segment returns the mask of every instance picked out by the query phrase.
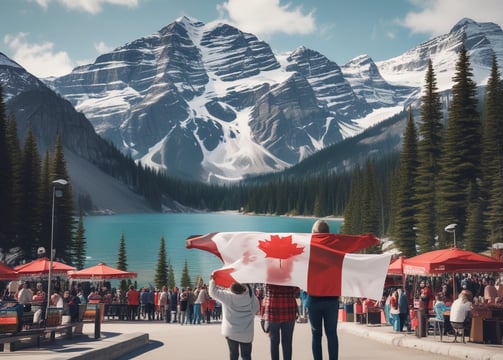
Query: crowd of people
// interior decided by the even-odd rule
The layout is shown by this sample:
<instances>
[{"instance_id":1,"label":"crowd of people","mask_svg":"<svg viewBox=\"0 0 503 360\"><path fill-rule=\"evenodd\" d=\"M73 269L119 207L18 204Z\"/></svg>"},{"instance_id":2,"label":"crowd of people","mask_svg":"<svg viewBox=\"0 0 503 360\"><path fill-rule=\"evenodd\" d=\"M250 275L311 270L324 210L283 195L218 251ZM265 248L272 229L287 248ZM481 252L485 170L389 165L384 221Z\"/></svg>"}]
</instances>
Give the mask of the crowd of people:
<instances>
[{"instance_id":1,"label":"crowd of people","mask_svg":"<svg viewBox=\"0 0 503 360\"><path fill-rule=\"evenodd\" d=\"M385 318L396 332L410 331L417 326L412 310L416 308L423 309L435 319L442 320L445 312L450 310L450 322L464 324L469 317L473 303L503 304L503 283L486 274L464 274L459 277L425 278L418 283L418 288L406 282L404 286L386 289L383 298L379 302L368 299L341 299L337 296L313 296L298 287L267 284L234 284L226 289L218 287L211 278L208 285L201 278L193 289L189 286L180 288L163 286L159 288L142 287L138 289L132 284L124 293L117 289L109 289L105 287L89 288L85 295L82 287L77 284L70 289L62 292L57 282L49 297L44 291L42 283L37 283L35 288L28 282L12 283L7 287L5 296L13 299L28 312L32 305L50 302L51 306L61 308L74 319L79 314L70 311L71 305L90 303L121 304L126 311L124 319L129 320L161 321L181 325L197 325L214 321L221 321L221 332L226 338L231 359L251 359L255 316L260 316L262 328L270 340L270 354L272 360L291 360L293 336L296 324L308 322L312 332L311 347L314 360L322 360L322 339L325 335L330 360L338 359L339 346L337 331L340 305L357 302L361 307L378 307L384 310ZM313 226L312 233L329 233L328 223L319 219ZM454 288L460 294L454 299Z\"/></svg>"},{"instance_id":2,"label":"crowd of people","mask_svg":"<svg viewBox=\"0 0 503 360\"><path fill-rule=\"evenodd\" d=\"M491 274L465 273L453 277L449 275L441 277L430 278L434 283L427 279L420 280L417 290L411 283L405 287L390 288L384 295L381 305L375 304L383 308L386 321L393 326L393 331L410 331L418 326L418 320L416 310L420 309L429 319L429 327L433 327L435 323L439 321L443 324L444 320L444 314L448 313L450 323L455 325L469 327L472 309L474 305L494 304L503 306L503 282L498 276L496 280Z\"/></svg>"}]
</instances>

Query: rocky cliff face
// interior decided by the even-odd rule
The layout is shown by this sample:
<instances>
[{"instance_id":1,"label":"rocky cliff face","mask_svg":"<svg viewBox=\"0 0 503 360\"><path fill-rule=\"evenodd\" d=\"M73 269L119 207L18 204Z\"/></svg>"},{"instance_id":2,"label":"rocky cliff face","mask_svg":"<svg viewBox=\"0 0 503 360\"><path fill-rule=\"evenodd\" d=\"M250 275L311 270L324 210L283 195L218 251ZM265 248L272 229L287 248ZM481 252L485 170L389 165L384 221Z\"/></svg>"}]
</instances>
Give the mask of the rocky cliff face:
<instances>
[{"instance_id":1,"label":"rocky cliff face","mask_svg":"<svg viewBox=\"0 0 503 360\"><path fill-rule=\"evenodd\" d=\"M207 25L184 16L150 36L135 40L97 58L94 63L78 67L71 74L46 82L88 118L97 133L143 164L166 171L170 175L201 181L226 181L286 169L320 150L354 136L413 105L419 104L428 59L432 59L439 89L446 92L450 89L460 46L467 47L476 83L484 85L489 73L493 52L503 64L503 33L499 25L463 19L454 26L450 32L427 41L397 57L376 63L366 55L359 56L347 64L340 66L315 50L300 47L286 54L275 54L266 42L226 24ZM9 59L0 56L0 77L9 100L28 89L41 88L43 84ZM99 154L83 147L78 150L91 159Z\"/></svg>"},{"instance_id":2,"label":"rocky cliff face","mask_svg":"<svg viewBox=\"0 0 503 360\"><path fill-rule=\"evenodd\" d=\"M355 120L370 115L377 105L368 103L364 96L357 94L339 66L318 52L302 47L284 56L275 55L268 44L227 24L208 25L184 16L151 36L136 40L96 59L95 63L77 68L70 74L54 80L50 85L72 102L77 109L85 113L98 133L146 164L165 170L172 175L207 181L212 179L229 180L283 169L296 163L317 151L364 130ZM381 102L377 106L403 106L405 97L396 96L393 86L388 84L387 89L395 102ZM403 86L395 91L404 91Z\"/></svg>"}]
</instances>

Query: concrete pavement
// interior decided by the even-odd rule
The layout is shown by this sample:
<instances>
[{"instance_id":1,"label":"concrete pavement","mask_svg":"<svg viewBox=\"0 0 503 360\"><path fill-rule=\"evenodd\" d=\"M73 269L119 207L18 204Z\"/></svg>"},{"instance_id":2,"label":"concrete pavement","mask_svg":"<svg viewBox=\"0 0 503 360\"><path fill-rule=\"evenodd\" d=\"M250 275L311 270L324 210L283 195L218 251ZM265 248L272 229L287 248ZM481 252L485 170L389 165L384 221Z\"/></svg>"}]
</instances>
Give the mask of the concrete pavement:
<instances>
[{"instance_id":1,"label":"concrete pavement","mask_svg":"<svg viewBox=\"0 0 503 360\"><path fill-rule=\"evenodd\" d=\"M40 350L32 347L9 353L1 353L2 360L17 359L49 360L68 359L89 360L114 359L162 359L171 358L179 360L202 359L228 359L228 352L224 338L220 335L220 323L193 325L168 324L158 321L137 321L133 322L105 320L101 327L102 337L94 340L94 324L85 324L83 334L72 339L57 339L54 344L43 344ZM351 353L354 359L363 358L364 351L372 351L373 345L377 347L375 342L389 345L398 350L408 349L411 354L420 351L421 353L414 358L430 357L444 359L503 360L503 345L494 345L470 343L453 343L453 336L444 336L443 341L436 337L417 338L414 334L394 333L390 326L369 326L356 323L339 322L341 358L349 358L341 355ZM309 324L297 324L294 333L294 359L311 359L310 339L311 339ZM257 317L253 347L253 358L258 359L269 359L269 339L260 329ZM359 338L351 343L345 340L348 335L355 335ZM365 344L369 350L358 349Z\"/></svg>"}]
</instances>

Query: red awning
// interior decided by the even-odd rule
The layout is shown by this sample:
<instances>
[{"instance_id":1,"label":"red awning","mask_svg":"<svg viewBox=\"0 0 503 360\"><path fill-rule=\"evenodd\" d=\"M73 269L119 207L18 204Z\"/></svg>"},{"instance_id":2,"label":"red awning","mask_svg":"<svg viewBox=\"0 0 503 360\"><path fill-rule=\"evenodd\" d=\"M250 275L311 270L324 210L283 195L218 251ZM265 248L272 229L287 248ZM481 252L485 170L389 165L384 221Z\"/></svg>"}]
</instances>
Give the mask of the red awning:
<instances>
[{"instance_id":1,"label":"red awning","mask_svg":"<svg viewBox=\"0 0 503 360\"><path fill-rule=\"evenodd\" d=\"M0 280L14 280L18 278L18 276L17 272L13 269L4 264L5 263L0 262Z\"/></svg>"},{"instance_id":2,"label":"red awning","mask_svg":"<svg viewBox=\"0 0 503 360\"><path fill-rule=\"evenodd\" d=\"M404 260L403 268L404 274L413 275L432 275L446 273L475 272L499 272L503 271L503 262L497 260L491 257L457 248L450 248L446 249L436 250L412 257Z\"/></svg>"},{"instance_id":3,"label":"red awning","mask_svg":"<svg viewBox=\"0 0 503 360\"><path fill-rule=\"evenodd\" d=\"M404 274L403 269L403 265L405 258L406 257L400 256L399 258L393 261L390 265L388 269L388 274L391 275L402 275Z\"/></svg>"}]
</instances>

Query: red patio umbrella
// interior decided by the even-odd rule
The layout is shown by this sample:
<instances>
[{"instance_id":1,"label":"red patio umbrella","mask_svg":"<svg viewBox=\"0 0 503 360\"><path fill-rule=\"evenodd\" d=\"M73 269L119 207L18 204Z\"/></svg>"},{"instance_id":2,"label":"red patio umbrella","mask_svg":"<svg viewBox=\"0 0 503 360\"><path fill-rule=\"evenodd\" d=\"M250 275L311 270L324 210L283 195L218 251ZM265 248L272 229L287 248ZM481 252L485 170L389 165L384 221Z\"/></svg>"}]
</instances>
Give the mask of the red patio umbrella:
<instances>
[{"instance_id":1,"label":"red patio umbrella","mask_svg":"<svg viewBox=\"0 0 503 360\"><path fill-rule=\"evenodd\" d=\"M41 277L39 278L47 277L49 274L50 261L47 257L42 257L25 264L19 265L14 268L20 278L28 278ZM68 271L76 270L76 268L58 261L52 261L52 276L66 277Z\"/></svg>"},{"instance_id":2,"label":"red patio umbrella","mask_svg":"<svg viewBox=\"0 0 503 360\"><path fill-rule=\"evenodd\" d=\"M13 269L4 264L5 263L0 262L0 280L14 280L18 278L18 276L17 272Z\"/></svg>"},{"instance_id":3,"label":"red patio umbrella","mask_svg":"<svg viewBox=\"0 0 503 360\"><path fill-rule=\"evenodd\" d=\"M99 263L97 265L77 271L72 271L68 273L68 277L72 279L83 279L98 280L121 279L133 278L137 277L137 272L132 272L120 270L107 265L104 263Z\"/></svg>"}]
</instances>

